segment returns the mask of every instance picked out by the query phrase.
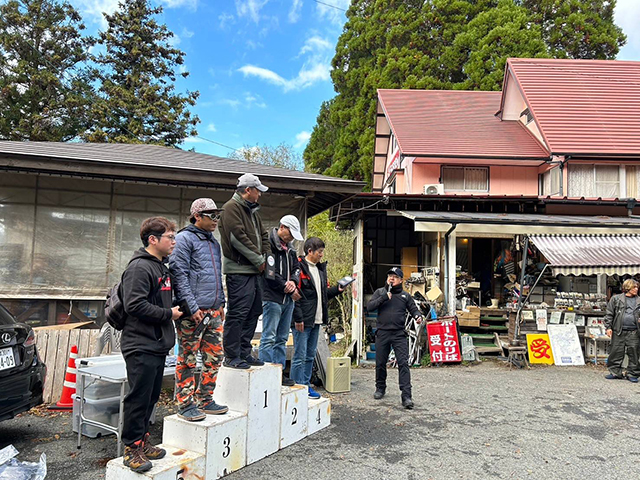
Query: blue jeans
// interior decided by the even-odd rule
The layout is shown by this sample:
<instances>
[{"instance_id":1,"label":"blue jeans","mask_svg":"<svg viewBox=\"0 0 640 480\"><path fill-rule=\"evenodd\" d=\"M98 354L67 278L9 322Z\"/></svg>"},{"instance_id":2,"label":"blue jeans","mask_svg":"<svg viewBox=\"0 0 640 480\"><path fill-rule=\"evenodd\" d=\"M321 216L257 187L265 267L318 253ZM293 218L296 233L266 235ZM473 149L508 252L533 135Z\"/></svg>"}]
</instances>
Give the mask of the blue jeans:
<instances>
[{"instance_id":1,"label":"blue jeans","mask_svg":"<svg viewBox=\"0 0 640 480\"><path fill-rule=\"evenodd\" d=\"M305 327L304 332L300 332L292 328L294 344L294 354L291 367L290 376L297 384L306 385L310 385L314 359L316 354L320 328L320 324L316 324L312 327Z\"/></svg>"},{"instance_id":2,"label":"blue jeans","mask_svg":"<svg viewBox=\"0 0 640 480\"><path fill-rule=\"evenodd\" d=\"M259 349L259 359L263 361L280 364L284 367L286 363L286 344L289 334L294 306L295 305L291 298L288 294L283 305L276 302L263 302L263 308L262 331Z\"/></svg>"}]
</instances>

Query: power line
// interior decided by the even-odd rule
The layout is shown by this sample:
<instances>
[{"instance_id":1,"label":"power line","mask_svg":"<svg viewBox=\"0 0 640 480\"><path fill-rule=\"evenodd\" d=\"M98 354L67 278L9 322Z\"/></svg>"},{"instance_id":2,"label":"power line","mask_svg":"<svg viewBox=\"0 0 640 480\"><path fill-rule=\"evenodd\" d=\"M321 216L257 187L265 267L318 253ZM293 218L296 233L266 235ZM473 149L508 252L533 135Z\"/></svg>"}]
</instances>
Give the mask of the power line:
<instances>
[{"instance_id":1,"label":"power line","mask_svg":"<svg viewBox=\"0 0 640 480\"><path fill-rule=\"evenodd\" d=\"M347 9L342 8L335 5L330 4L323 2L319 0L313 0L317 3L331 8L345 12L347 12Z\"/></svg>"},{"instance_id":2,"label":"power line","mask_svg":"<svg viewBox=\"0 0 640 480\"><path fill-rule=\"evenodd\" d=\"M223 144L219 142L214 141L206 138L199 135L197 135L196 138L198 138L202 140L213 144L218 145L231 150L234 151L238 151L239 149Z\"/></svg>"}]
</instances>

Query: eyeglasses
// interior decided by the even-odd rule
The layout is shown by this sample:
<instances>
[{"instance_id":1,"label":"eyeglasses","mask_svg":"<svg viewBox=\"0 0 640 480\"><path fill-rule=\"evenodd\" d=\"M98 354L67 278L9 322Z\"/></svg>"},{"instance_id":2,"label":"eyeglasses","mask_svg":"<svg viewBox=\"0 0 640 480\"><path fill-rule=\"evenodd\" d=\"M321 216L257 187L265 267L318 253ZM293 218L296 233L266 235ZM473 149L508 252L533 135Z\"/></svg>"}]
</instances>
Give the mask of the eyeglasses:
<instances>
[{"instance_id":1,"label":"eyeglasses","mask_svg":"<svg viewBox=\"0 0 640 480\"><path fill-rule=\"evenodd\" d=\"M219 220L221 216L220 214L202 213L201 212L201 216L210 218L213 221L219 221Z\"/></svg>"},{"instance_id":2,"label":"eyeglasses","mask_svg":"<svg viewBox=\"0 0 640 480\"><path fill-rule=\"evenodd\" d=\"M176 240L176 236L173 234L168 235L164 234L159 236L161 237L160 238L164 237L168 238L172 242Z\"/></svg>"}]
</instances>

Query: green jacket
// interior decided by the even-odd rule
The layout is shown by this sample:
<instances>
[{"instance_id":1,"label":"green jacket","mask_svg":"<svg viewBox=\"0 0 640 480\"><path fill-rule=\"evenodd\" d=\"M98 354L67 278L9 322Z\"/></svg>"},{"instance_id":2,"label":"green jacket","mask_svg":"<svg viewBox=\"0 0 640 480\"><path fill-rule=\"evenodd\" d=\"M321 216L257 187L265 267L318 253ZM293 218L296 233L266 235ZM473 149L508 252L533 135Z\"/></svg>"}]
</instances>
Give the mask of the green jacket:
<instances>
[{"instance_id":1,"label":"green jacket","mask_svg":"<svg viewBox=\"0 0 640 480\"><path fill-rule=\"evenodd\" d=\"M264 263L267 255L271 252L268 237L268 233L263 226L258 210L259 206L251 206L237 193L224 205L219 224L222 249L223 253L222 264L223 274L260 274L258 267Z\"/></svg>"},{"instance_id":2,"label":"green jacket","mask_svg":"<svg viewBox=\"0 0 640 480\"><path fill-rule=\"evenodd\" d=\"M620 335L622 332L624 315L626 307L626 295L623 293L612 296L607 306L604 323L606 329L611 329L615 334ZM635 317L637 322L640 315L640 296L636 303Z\"/></svg>"}]
</instances>

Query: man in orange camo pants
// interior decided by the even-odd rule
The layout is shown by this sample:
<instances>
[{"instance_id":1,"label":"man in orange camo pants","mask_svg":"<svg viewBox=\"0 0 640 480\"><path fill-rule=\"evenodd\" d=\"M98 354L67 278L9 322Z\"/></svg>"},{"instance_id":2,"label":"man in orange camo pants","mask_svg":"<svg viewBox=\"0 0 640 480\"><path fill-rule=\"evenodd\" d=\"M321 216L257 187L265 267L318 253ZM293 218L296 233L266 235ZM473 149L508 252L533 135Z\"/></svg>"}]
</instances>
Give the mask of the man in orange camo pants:
<instances>
[{"instance_id":1,"label":"man in orange camo pants","mask_svg":"<svg viewBox=\"0 0 640 480\"><path fill-rule=\"evenodd\" d=\"M199 421L204 419L207 414L225 414L229 408L216 403L213 399L218 370L223 358L222 342L225 298L222 286L221 265L221 249L219 243L213 236L221 212L211 198L201 198L194 201L191 207L190 224L179 232L176 237L176 245L170 259L170 269L174 286L175 296L182 310L189 312L176 323L179 347L176 369L176 377L177 385L176 394L179 406L178 416L188 421ZM199 384L196 389L195 377L196 359L197 352L201 352L203 365ZM198 325L205 320L207 316L213 317L201 332L196 332Z\"/></svg>"}]
</instances>

